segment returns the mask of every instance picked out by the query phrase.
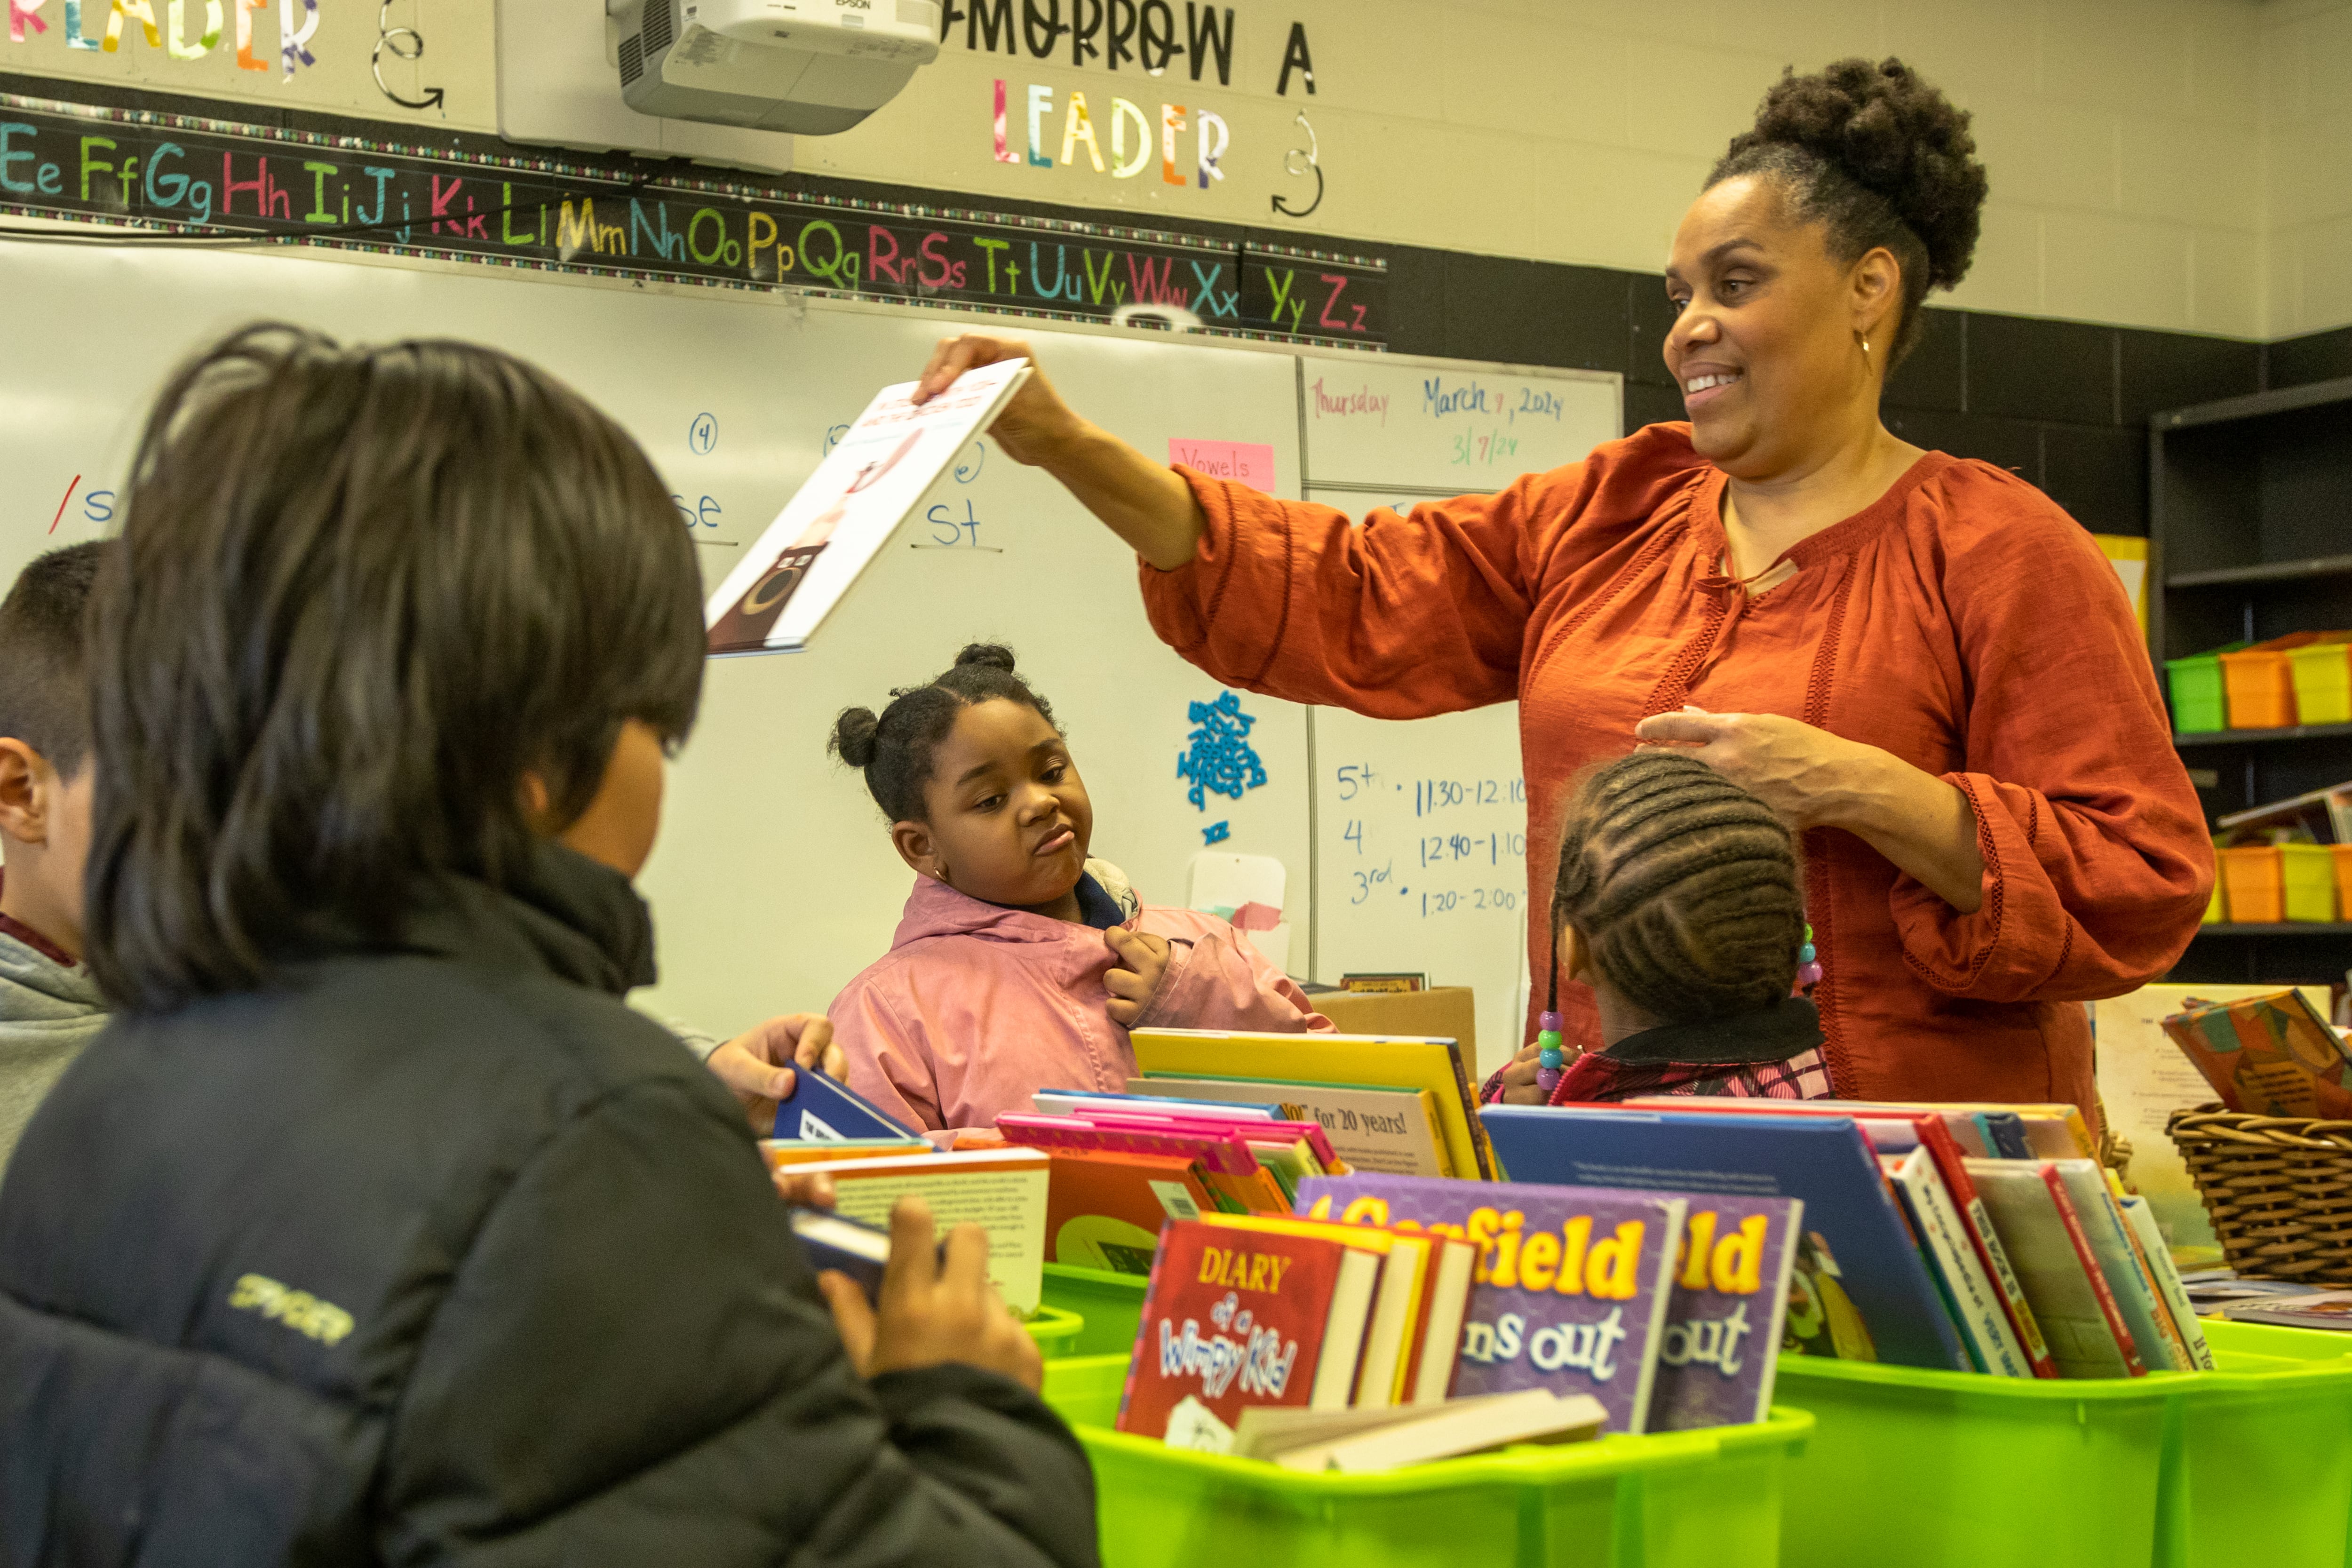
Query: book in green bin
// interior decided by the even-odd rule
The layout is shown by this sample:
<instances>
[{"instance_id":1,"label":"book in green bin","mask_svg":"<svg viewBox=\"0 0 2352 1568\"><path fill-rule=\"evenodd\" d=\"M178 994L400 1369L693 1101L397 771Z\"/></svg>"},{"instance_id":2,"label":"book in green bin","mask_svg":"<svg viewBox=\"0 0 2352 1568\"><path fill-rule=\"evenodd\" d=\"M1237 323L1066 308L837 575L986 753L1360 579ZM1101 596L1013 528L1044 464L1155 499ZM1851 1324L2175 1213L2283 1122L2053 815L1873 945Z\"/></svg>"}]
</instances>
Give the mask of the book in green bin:
<instances>
[{"instance_id":1,"label":"book in green bin","mask_svg":"<svg viewBox=\"0 0 2352 1568\"><path fill-rule=\"evenodd\" d=\"M1241 1412L1256 1405L1336 1411L1349 1407L1357 1363L1380 1270L1378 1256L1326 1237L1179 1220L1163 1227L1142 1311L1141 1324L1116 1425L1118 1430L1212 1452L1230 1452Z\"/></svg>"},{"instance_id":2,"label":"book in green bin","mask_svg":"<svg viewBox=\"0 0 2352 1568\"><path fill-rule=\"evenodd\" d=\"M1668 1313L1690 1201L1684 1194L1370 1175L1313 1177L1299 1185L1301 1214L1343 1223L1444 1231L1481 1247L1449 1394L1458 1398L1541 1386L1561 1394L1588 1394L1601 1404L1611 1433L1660 1430L1654 1393L1669 1330ZM1693 1379L1702 1406L1742 1411L1682 1422L1693 1426L1749 1419L1759 1374L1767 1396L1778 1322L1771 1298L1785 1285L1786 1205L1777 1243L1771 1249L1772 1292L1763 1294L1751 1322L1742 1299L1722 1315L1738 1314L1738 1335L1727 1345L1725 1326L1682 1325L1675 1332L1676 1362L1688 1368L1694 1347L1737 1368L1727 1399ZM1767 1268L1766 1225L1756 1226L1752 1260L1727 1267L1726 1280Z\"/></svg>"}]
</instances>

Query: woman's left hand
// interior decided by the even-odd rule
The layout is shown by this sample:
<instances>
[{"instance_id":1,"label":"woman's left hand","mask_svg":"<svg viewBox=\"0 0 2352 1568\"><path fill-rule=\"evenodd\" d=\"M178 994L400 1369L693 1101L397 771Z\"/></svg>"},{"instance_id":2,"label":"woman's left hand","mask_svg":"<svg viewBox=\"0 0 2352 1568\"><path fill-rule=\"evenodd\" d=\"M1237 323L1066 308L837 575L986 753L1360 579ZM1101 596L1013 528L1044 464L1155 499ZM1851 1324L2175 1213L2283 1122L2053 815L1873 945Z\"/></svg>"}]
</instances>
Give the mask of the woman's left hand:
<instances>
[{"instance_id":1,"label":"woman's left hand","mask_svg":"<svg viewBox=\"0 0 2352 1568\"><path fill-rule=\"evenodd\" d=\"M1878 748L1841 738L1796 720L1759 712L1718 714L1688 707L1641 721L1634 733L1643 744L1685 750L1766 803L1794 832L1829 826L1851 831L1963 914L1981 908L1985 870L1973 805L1956 785Z\"/></svg>"},{"instance_id":2,"label":"woman's left hand","mask_svg":"<svg viewBox=\"0 0 2352 1568\"><path fill-rule=\"evenodd\" d=\"M1715 713L1687 706L1680 711L1644 718L1636 727L1636 739L1647 745L1685 750L1760 799L1795 830L1845 824L1865 792L1863 781L1886 753L1784 716L1757 713Z\"/></svg>"}]
</instances>

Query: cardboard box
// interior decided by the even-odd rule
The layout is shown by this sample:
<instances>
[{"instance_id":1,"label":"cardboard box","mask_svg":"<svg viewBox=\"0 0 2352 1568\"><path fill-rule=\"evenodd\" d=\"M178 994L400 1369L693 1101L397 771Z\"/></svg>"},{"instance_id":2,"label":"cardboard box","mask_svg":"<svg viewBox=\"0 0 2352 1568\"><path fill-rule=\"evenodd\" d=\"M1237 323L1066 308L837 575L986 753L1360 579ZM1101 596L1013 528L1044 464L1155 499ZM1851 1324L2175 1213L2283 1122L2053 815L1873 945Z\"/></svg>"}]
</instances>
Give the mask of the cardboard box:
<instances>
[{"instance_id":1,"label":"cardboard box","mask_svg":"<svg viewBox=\"0 0 2352 1568\"><path fill-rule=\"evenodd\" d=\"M1464 1046L1465 1065L1476 1063L1477 1041L1473 988L1465 986L1443 986L1413 993L1310 993L1310 1001L1344 1033L1354 1034L1452 1037Z\"/></svg>"}]
</instances>

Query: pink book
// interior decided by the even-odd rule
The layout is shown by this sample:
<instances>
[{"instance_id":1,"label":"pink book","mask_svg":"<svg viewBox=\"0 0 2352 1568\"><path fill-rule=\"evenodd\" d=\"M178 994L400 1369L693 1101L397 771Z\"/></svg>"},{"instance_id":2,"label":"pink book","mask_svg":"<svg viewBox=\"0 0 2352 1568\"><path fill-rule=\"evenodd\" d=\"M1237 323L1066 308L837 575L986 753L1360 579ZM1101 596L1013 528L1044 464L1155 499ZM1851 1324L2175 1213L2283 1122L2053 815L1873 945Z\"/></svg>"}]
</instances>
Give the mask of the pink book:
<instances>
[{"instance_id":1,"label":"pink book","mask_svg":"<svg viewBox=\"0 0 2352 1568\"><path fill-rule=\"evenodd\" d=\"M1238 1137L1170 1130L1137 1131L1107 1127L1081 1119L1005 1111L997 1118L997 1130L1011 1142L1043 1148L1171 1155L1201 1160L1207 1170L1216 1173L1247 1177L1260 1169L1245 1141Z\"/></svg>"},{"instance_id":2,"label":"pink book","mask_svg":"<svg viewBox=\"0 0 2352 1568\"><path fill-rule=\"evenodd\" d=\"M1171 1131L1222 1137L1240 1137L1246 1142L1276 1143L1286 1147L1305 1139L1318 1159L1328 1167L1339 1160L1321 1124L1309 1121L1279 1121L1243 1117L1224 1118L1203 1114L1114 1110L1078 1107L1073 1114L1097 1125L1129 1131Z\"/></svg>"}]
</instances>

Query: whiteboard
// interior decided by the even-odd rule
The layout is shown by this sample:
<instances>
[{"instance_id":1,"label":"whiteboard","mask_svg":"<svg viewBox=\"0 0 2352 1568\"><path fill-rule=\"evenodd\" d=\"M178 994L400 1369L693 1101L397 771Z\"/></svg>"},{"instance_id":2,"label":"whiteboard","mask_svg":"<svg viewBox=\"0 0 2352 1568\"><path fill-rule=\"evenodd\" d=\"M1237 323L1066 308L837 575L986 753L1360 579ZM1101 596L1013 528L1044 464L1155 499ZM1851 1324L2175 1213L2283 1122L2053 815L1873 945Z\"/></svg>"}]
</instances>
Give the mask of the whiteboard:
<instances>
[{"instance_id":1,"label":"whiteboard","mask_svg":"<svg viewBox=\"0 0 2352 1568\"><path fill-rule=\"evenodd\" d=\"M1521 1044L1530 984L1528 927L1548 931L1549 910L1528 908L1527 819L1517 703L1508 701L1462 713L1397 722L1319 708L1309 718L1314 751L1313 880L1309 952L1315 979L1335 981L1347 972L1423 971L1433 984L1468 984L1474 992L1481 1072L1499 1067ZM1299 360L1307 498L1361 517L1382 506L1408 515L1416 500L1490 491L1521 474L1570 464L1621 434L1622 381L1612 374L1360 356L1307 355Z\"/></svg>"},{"instance_id":2,"label":"whiteboard","mask_svg":"<svg viewBox=\"0 0 2352 1568\"><path fill-rule=\"evenodd\" d=\"M1335 980L1345 972L1426 971L1433 984L1466 984L1474 988L1481 1073L1500 1066L1517 1047L1528 941L1527 812L1514 703L1406 721L1373 720L1340 710L1318 709L1315 715L1318 843L1317 918L1318 976ZM1543 929L1548 911L1536 910L1537 928Z\"/></svg>"},{"instance_id":3,"label":"whiteboard","mask_svg":"<svg viewBox=\"0 0 2352 1568\"><path fill-rule=\"evenodd\" d=\"M776 1011L823 1009L851 974L886 952L910 881L861 782L823 754L833 715L938 672L964 641L1001 637L1056 709L1095 801L1096 852L1124 866L1148 900L1181 903L1186 863L1213 823L1229 824L1223 848L1280 857L1291 869L1291 919L1304 919L1308 815L1304 710L1243 694L1266 785L1192 807L1174 767L1187 744L1192 703L1215 701L1223 689L1158 642L1142 616L1133 556L1050 480L978 443L844 602L806 654L716 661L709 668L700 725L671 774L663 833L639 886L655 909L662 977L647 1005L712 1031L734 1031ZM953 317L900 310L449 266L381 266L283 252L66 247L0 242L0 261L23 308L0 320L0 463L11 479L0 562L6 581L41 549L111 531L123 470L152 393L179 360L234 325L262 316L318 327L349 342L442 334L489 342L546 365L630 428L665 476L697 542L708 587L768 521L878 385L912 375ZM1300 493L1295 373L1288 353L1092 329L1065 331L1024 323L1050 374L1089 416L1154 453L1173 438L1273 445L1276 492Z\"/></svg>"},{"instance_id":4,"label":"whiteboard","mask_svg":"<svg viewBox=\"0 0 2352 1568\"><path fill-rule=\"evenodd\" d=\"M1316 485L1400 487L1424 494L1449 495L1496 489L1522 473L1542 471L1580 460L1598 443L1621 434L1622 377L1600 373L1507 367L1381 355L1300 355L1301 412L1309 482Z\"/></svg>"}]
</instances>

